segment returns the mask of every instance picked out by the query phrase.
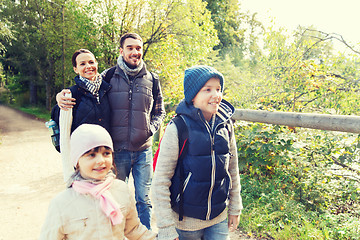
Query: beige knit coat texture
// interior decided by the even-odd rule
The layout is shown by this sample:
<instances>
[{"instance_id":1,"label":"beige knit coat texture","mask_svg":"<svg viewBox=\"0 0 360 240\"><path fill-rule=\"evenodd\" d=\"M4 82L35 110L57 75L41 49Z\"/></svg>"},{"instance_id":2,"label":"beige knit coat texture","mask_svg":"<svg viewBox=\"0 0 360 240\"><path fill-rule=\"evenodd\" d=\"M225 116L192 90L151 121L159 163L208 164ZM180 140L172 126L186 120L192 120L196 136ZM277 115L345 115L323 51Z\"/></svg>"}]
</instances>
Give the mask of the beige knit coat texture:
<instances>
[{"instance_id":1,"label":"beige knit coat texture","mask_svg":"<svg viewBox=\"0 0 360 240\"><path fill-rule=\"evenodd\" d=\"M100 201L89 194L80 194L71 187L62 192L51 201L46 219L41 232L39 240L60 240L64 239L75 240L117 240L126 238L130 240L148 240L156 238L156 234L150 231L140 223L137 212L133 195L130 192L128 186L125 182L115 179L112 185L110 191L120 206L120 209L124 217L122 223L117 225L112 225L111 221L102 211L100 205Z\"/></svg>"}]
</instances>

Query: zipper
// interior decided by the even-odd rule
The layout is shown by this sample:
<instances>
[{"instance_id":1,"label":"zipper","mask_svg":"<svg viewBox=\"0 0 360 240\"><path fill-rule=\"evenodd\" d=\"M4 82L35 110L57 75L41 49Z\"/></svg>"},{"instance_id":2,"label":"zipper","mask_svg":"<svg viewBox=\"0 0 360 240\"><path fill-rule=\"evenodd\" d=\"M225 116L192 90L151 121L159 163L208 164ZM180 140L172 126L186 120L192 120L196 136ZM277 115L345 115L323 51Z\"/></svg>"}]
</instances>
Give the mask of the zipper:
<instances>
[{"instance_id":1,"label":"zipper","mask_svg":"<svg viewBox=\"0 0 360 240\"><path fill-rule=\"evenodd\" d=\"M184 193L188 183L192 174L192 172L189 172L188 176L187 177L184 182L182 190L182 193ZM176 201L177 202L181 201L180 200L180 192L177 196Z\"/></svg>"},{"instance_id":2,"label":"zipper","mask_svg":"<svg viewBox=\"0 0 360 240\"><path fill-rule=\"evenodd\" d=\"M131 121L132 115L131 117L132 111L132 102L131 104L132 96L132 91L134 81L135 83L136 78L131 81L130 80L126 74L125 75L128 80L130 88L129 89L129 106L128 110L129 112L128 129L129 133L128 131L128 146L130 146L131 136L130 137L131 133L132 126L131 122L133 121Z\"/></svg>"},{"instance_id":3,"label":"zipper","mask_svg":"<svg viewBox=\"0 0 360 240\"><path fill-rule=\"evenodd\" d=\"M208 205L208 210L206 216L206 220L210 220L211 208L212 193L214 188L215 182L215 174L216 164L214 150L213 145L214 147L214 137L212 133L212 130L208 122L203 120L203 121L205 124L211 140L211 147L210 145L211 151L211 159L212 163L211 176L211 184L209 190L207 205ZM198 113L200 117L200 119L203 119L200 113ZM213 129L214 131L214 133L217 126Z\"/></svg>"},{"instance_id":4,"label":"zipper","mask_svg":"<svg viewBox=\"0 0 360 240\"><path fill-rule=\"evenodd\" d=\"M129 92L129 101L133 100L132 99L133 85L136 79L136 78L132 80L129 79L127 75L127 77L129 82L130 87Z\"/></svg>"},{"instance_id":5,"label":"zipper","mask_svg":"<svg viewBox=\"0 0 360 240\"><path fill-rule=\"evenodd\" d=\"M215 157L214 144L214 134L212 133L215 133L217 128L223 123L217 125L211 129L210 124L205 120L206 121L203 120L207 128L211 141L211 159L212 163L211 178L211 183L208 196L208 210L206 216L206 220L210 220L211 210L212 210L211 207L212 193L214 188L215 182L216 161ZM231 179L229 173L227 169L227 173L230 179L230 185L231 183ZM200 113L198 113L200 117L201 120L202 118ZM212 120L215 121L215 119ZM215 123L214 121L213 124Z\"/></svg>"},{"instance_id":6,"label":"zipper","mask_svg":"<svg viewBox=\"0 0 360 240\"><path fill-rule=\"evenodd\" d=\"M210 134L211 140L211 158L212 162L211 179L211 185L209 190L208 201L208 211L206 216L206 220L210 220L211 208L211 206L212 194L215 182L215 171L216 167L215 156L213 147L214 143L214 137L211 135Z\"/></svg>"}]
</instances>

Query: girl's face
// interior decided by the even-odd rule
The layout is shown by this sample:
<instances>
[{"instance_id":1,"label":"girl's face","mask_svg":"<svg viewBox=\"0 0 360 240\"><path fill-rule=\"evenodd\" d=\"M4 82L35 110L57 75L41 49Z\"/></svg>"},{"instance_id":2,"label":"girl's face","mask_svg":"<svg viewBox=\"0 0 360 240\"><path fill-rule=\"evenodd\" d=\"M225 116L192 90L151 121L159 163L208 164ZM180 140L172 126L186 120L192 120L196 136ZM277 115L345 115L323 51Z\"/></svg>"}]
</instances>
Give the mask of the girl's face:
<instances>
[{"instance_id":1,"label":"girl's face","mask_svg":"<svg viewBox=\"0 0 360 240\"><path fill-rule=\"evenodd\" d=\"M193 103L196 108L199 108L202 112L204 116L207 121L210 121L213 114L217 113L220 103L222 99L222 94L221 89L220 80L216 78L210 78L206 83L200 90L194 98Z\"/></svg>"},{"instance_id":2,"label":"girl's face","mask_svg":"<svg viewBox=\"0 0 360 240\"><path fill-rule=\"evenodd\" d=\"M92 178L90 179L100 180L104 179L107 174L112 168L113 162L112 150L103 146L97 147L92 149L84 154L80 157L78 162L78 166L80 173L83 178L87 179Z\"/></svg>"},{"instance_id":3,"label":"girl's face","mask_svg":"<svg viewBox=\"0 0 360 240\"><path fill-rule=\"evenodd\" d=\"M80 53L76 58L76 67L74 67L74 71L81 76L88 79L92 81L94 81L98 73L98 64L93 54L89 53Z\"/></svg>"}]
</instances>

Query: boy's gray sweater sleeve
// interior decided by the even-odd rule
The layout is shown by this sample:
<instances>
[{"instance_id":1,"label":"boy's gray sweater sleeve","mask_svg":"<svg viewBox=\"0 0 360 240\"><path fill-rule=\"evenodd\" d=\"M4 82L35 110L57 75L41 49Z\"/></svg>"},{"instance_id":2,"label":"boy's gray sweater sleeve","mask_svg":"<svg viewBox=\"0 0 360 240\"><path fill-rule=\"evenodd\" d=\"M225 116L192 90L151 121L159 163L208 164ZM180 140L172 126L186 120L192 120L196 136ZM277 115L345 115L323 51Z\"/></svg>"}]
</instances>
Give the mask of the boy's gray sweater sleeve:
<instances>
[{"instance_id":1,"label":"boy's gray sweater sleeve","mask_svg":"<svg viewBox=\"0 0 360 240\"><path fill-rule=\"evenodd\" d=\"M230 152L231 154L229 164L229 172L231 177L232 183L232 187L230 190L230 197L228 209L228 214L231 215L240 215L243 208L242 201L240 194L241 189L239 172L238 163L238 158L236 142L234 131L233 127L230 142Z\"/></svg>"},{"instance_id":2,"label":"boy's gray sweater sleeve","mask_svg":"<svg viewBox=\"0 0 360 240\"><path fill-rule=\"evenodd\" d=\"M170 192L169 188L171 184L171 179L175 171L177 163L179 149L178 144L178 138L177 129L175 124L169 124L167 127L162 139L155 172L152 183L152 202L154 206L154 211L156 215L156 219L158 230L158 240L164 239L168 240L170 239L174 239L178 237L175 227L175 221L173 217L170 201Z\"/></svg>"}]
</instances>

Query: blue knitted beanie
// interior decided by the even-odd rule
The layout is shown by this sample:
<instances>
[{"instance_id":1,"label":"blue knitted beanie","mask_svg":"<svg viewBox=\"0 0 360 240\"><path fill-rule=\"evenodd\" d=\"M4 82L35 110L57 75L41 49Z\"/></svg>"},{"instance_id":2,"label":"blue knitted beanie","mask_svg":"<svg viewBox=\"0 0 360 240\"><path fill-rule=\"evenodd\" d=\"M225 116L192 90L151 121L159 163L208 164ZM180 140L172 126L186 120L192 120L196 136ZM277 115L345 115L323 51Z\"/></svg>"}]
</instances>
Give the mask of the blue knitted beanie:
<instances>
[{"instance_id":1,"label":"blue knitted beanie","mask_svg":"<svg viewBox=\"0 0 360 240\"><path fill-rule=\"evenodd\" d=\"M212 67L203 65L197 65L199 66L194 66L189 68L185 70L184 81L184 89L185 101L190 104L191 103L193 99L208 80L214 77L220 79L221 91L223 91L224 82L224 78L222 74Z\"/></svg>"}]
</instances>

